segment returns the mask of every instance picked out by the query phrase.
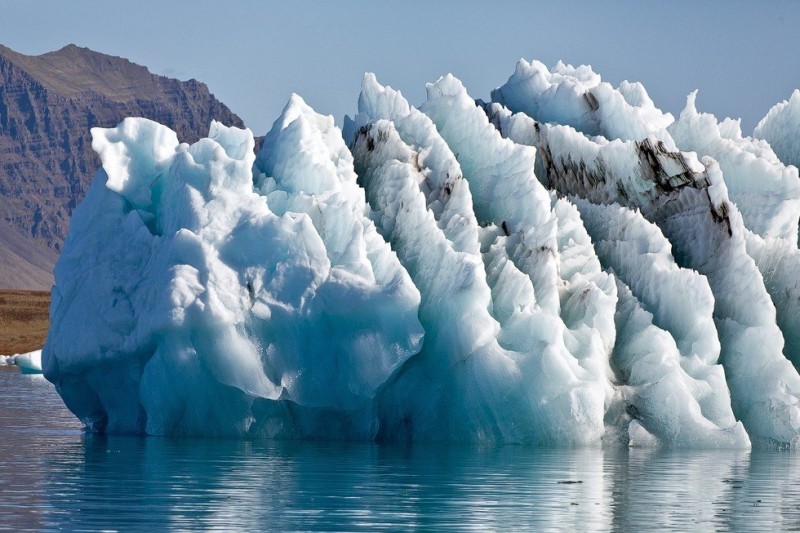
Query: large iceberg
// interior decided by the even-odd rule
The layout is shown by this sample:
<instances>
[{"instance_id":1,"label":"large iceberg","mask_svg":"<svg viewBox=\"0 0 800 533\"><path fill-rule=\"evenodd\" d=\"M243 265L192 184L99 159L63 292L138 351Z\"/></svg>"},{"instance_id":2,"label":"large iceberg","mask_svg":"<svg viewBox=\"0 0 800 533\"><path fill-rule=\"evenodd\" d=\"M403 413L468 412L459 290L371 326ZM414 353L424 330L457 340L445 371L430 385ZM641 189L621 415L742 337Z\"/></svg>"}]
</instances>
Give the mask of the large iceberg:
<instances>
[{"instance_id":1,"label":"large iceberg","mask_svg":"<svg viewBox=\"0 0 800 533\"><path fill-rule=\"evenodd\" d=\"M93 432L564 445L605 444L707 447L794 446L800 443L800 310L800 177L790 158L800 140L791 134L793 101L775 107L749 138L736 122L697 112L694 93L678 119L658 109L641 84L624 82L614 89L589 67L521 62L488 103L474 99L451 74L428 86L428 98L419 108L369 74L364 77L356 114L340 129L294 94L255 155L252 133L212 122L208 138L189 146L165 126L131 117L112 129L93 129L93 146L103 163L86 198L74 214L71 232L56 268L49 337L43 351L43 369L70 408Z\"/></svg>"}]
</instances>

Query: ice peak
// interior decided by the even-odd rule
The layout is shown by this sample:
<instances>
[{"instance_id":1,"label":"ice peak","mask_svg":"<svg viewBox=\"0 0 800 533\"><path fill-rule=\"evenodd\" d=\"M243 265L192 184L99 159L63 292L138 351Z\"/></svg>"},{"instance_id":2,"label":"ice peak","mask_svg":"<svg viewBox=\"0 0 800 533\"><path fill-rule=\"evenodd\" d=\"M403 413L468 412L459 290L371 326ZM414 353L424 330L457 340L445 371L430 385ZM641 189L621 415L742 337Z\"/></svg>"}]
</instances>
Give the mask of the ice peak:
<instances>
[{"instance_id":1,"label":"ice peak","mask_svg":"<svg viewBox=\"0 0 800 533\"><path fill-rule=\"evenodd\" d=\"M696 100L699 90L695 89L688 94L686 98L686 103L684 108L681 113L680 118L689 117L699 115L696 107Z\"/></svg>"},{"instance_id":2,"label":"ice peak","mask_svg":"<svg viewBox=\"0 0 800 533\"><path fill-rule=\"evenodd\" d=\"M426 88L428 99L438 96L454 96L466 93L466 90L462 82L451 73L449 73L439 78L436 82L426 84Z\"/></svg>"}]
</instances>

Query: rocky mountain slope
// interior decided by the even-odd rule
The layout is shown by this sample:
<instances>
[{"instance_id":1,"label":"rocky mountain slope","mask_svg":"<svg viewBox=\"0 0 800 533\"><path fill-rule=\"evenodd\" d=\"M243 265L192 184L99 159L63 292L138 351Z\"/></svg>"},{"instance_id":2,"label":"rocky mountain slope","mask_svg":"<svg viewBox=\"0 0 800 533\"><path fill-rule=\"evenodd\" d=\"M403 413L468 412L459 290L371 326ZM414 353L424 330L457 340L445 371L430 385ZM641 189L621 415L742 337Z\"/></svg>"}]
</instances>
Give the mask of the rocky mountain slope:
<instances>
[{"instance_id":1,"label":"rocky mountain slope","mask_svg":"<svg viewBox=\"0 0 800 533\"><path fill-rule=\"evenodd\" d=\"M207 86L195 80L182 81L152 74L144 67L123 59L70 45L60 50L37 56L27 56L0 45L0 288L50 289L52 268L68 231L70 214L83 197L100 162L91 148L90 127L112 127L126 116L141 116L166 124L177 132L181 141L193 142L206 135L212 119L242 128L242 120L211 94Z\"/></svg>"}]
</instances>

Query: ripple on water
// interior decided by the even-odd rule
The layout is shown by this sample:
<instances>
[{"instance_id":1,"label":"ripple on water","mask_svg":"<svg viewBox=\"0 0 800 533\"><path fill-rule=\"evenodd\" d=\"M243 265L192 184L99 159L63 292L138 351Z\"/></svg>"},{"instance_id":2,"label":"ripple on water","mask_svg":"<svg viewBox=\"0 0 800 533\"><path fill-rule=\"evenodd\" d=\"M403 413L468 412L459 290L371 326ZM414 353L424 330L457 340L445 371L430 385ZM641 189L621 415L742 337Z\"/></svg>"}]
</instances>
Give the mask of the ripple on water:
<instances>
[{"instance_id":1,"label":"ripple on water","mask_svg":"<svg viewBox=\"0 0 800 533\"><path fill-rule=\"evenodd\" d=\"M458 446L382 446L366 444L86 436L47 380L2 369L0 381L0 529L104 529L155 528L230 530L346 529L375 531L414 528L437 530L493 529L622 530L699 529L780 530L800 528L800 458L791 452L714 452L584 448L580 449L482 448Z\"/></svg>"}]
</instances>

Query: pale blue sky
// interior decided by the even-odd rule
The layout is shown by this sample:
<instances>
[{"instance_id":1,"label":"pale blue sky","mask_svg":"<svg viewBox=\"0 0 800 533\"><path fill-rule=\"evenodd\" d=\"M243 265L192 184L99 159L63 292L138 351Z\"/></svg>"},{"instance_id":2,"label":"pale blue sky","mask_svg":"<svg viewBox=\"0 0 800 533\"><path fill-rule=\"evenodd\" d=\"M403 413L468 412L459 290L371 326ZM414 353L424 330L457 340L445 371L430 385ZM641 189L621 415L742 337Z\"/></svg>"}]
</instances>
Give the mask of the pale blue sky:
<instances>
[{"instance_id":1,"label":"pale blue sky","mask_svg":"<svg viewBox=\"0 0 800 533\"><path fill-rule=\"evenodd\" d=\"M699 88L698 109L722 116L742 117L746 135L773 104L789 97L793 88L800 88L800 57L797 34L800 23L800 2L783 1L623 2L514 2L428 1L384 2L295 0L291 2L197 1L66 1L22 0L0 2L0 43L26 54L39 54L72 43L126 58L149 67L154 72L185 79L194 77L208 84L217 97L238 113L257 134L264 134L278 115L293 91L299 93L320 113L333 114L340 125L344 115L354 113L363 72L374 71L382 83L398 88L416 105L424 99L424 84L450 71L463 80L472 96L485 98L513 72L517 58L538 59L551 66L558 58L573 64L587 63L615 86L623 79L643 82L659 108L678 113L689 91Z\"/></svg>"}]
</instances>

